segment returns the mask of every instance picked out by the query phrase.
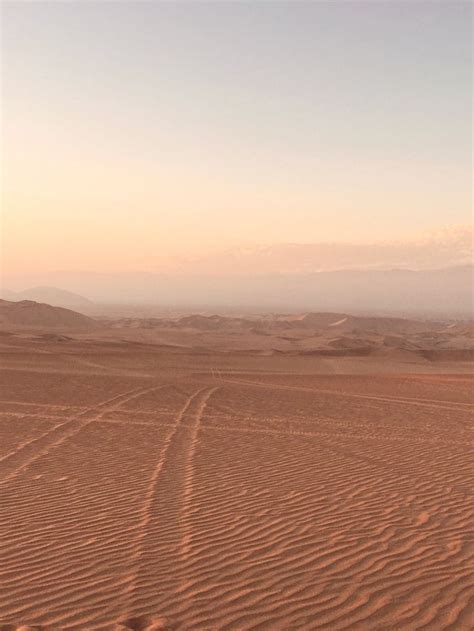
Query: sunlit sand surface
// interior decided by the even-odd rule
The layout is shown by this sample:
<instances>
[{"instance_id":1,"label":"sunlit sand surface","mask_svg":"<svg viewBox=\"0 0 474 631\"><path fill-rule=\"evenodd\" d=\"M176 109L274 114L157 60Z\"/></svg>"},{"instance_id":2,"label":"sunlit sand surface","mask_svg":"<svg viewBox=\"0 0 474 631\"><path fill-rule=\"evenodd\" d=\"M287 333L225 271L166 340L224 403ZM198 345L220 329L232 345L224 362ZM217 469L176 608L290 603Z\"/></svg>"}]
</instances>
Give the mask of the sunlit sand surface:
<instances>
[{"instance_id":1,"label":"sunlit sand surface","mask_svg":"<svg viewBox=\"0 0 474 631\"><path fill-rule=\"evenodd\" d=\"M1 522L0 629L143 630L312 630L437 630L468 631L472 630L473 552L469 531L473 519L472 410L472 376L457 373L454 362L450 374L401 373L373 376L364 357L331 364L332 374L320 374L329 364L315 358L284 359L237 354L214 359L198 353L176 352L121 341L64 343L4 338L2 348L0 422ZM361 374L343 375L346 366L353 368L360 361Z\"/></svg>"}]
</instances>

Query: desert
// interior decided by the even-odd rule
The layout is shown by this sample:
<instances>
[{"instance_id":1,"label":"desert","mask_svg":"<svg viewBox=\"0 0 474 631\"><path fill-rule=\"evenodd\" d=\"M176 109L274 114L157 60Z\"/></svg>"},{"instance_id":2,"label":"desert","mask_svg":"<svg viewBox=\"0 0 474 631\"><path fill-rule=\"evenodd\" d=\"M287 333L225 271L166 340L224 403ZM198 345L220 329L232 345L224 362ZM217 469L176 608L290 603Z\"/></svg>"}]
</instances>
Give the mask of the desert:
<instances>
[{"instance_id":1,"label":"desert","mask_svg":"<svg viewBox=\"0 0 474 631\"><path fill-rule=\"evenodd\" d=\"M472 167L473 3L468 0L199 0L100 1L0 0L1 110L0 235L0 631L474 631L474 310L474 249Z\"/></svg>"},{"instance_id":2,"label":"desert","mask_svg":"<svg viewBox=\"0 0 474 631\"><path fill-rule=\"evenodd\" d=\"M1 629L84 630L154 630L425 629L468 630L472 629L473 561L469 530L472 526L473 330L471 322L435 322L326 313L251 317L198 314L172 318L90 318L58 307L2 301L0 308L1 393Z\"/></svg>"}]
</instances>

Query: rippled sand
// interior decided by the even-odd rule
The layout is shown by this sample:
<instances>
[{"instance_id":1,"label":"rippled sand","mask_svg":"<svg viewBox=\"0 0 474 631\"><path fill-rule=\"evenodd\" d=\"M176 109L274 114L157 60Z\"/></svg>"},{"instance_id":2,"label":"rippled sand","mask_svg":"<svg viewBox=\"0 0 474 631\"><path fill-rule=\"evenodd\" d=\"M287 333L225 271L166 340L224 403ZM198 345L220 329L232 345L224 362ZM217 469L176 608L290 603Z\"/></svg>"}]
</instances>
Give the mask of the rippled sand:
<instances>
[{"instance_id":1,"label":"rippled sand","mask_svg":"<svg viewBox=\"0 0 474 631\"><path fill-rule=\"evenodd\" d=\"M469 529L472 524L472 377L460 374L312 375L310 359L300 374L280 363L273 373L270 358L258 370L239 354L237 372L206 357L141 349L136 346L108 347L93 356L87 348L64 352L60 344L40 345L23 341L3 353L1 375L0 454L1 499L0 630L21 628L88 630L136 629L211 630L440 630L467 631L472 628L473 552Z\"/></svg>"}]
</instances>

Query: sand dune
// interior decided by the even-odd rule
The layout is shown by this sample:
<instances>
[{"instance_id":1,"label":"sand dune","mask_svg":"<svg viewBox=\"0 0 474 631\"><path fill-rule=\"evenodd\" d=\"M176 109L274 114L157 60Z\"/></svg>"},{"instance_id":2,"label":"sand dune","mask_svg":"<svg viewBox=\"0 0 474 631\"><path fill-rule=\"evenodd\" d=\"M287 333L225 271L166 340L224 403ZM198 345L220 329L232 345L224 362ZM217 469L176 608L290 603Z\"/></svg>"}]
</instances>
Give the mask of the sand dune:
<instances>
[{"instance_id":1,"label":"sand dune","mask_svg":"<svg viewBox=\"0 0 474 631\"><path fill-rule=\"evenodd\" d=\"M135 319L121 320L121 326L146 325L152 327L162 328L171 327L180 329L188 328L206 331L219 330L250 330L254 329L271 331L284 330L306 330L321 331L335 326L346 331L356 331L395 333L416 333L430 331L449 330L444 323L403 318L355 316L341 313L323 312L301 314L301 316L268 316L248 318L216 315L196 315L184 316L173 320L156 318L149 318L145 320Z\"/></svg>"},{"instance_id":2,"label":"sand dune","mask_svg":"<svg viewBox=\"0 0 474 631\"><path fill-rule=\"evenodd\" d=\"M76 293L54 287L42 286L34 287L17 292L10 291L5 289L0 291L0 298L10 301L20 301L24 300L33 301L41 303L46 303L53 306L79 310L84 309L89 310L93 307L93 303L83 296Z\"/></svg>"},{"instance_id":3,"label":"sand dune","mask_svg":"<svg viewBox=\"0 0 474 631\"><path fill-rule=\"evenodd\" d=\"M404 318L359 316L330 312L293 315L264 315L251 317L212 315L195 315L173 318L119 318L101 321L115 339L120 331L125 339L163 344L203 352L251 352L270 355L280 353L318 357L353 357L378 356L395 363L401 359L408 363L431 363L443 361L471 361L474 357L474 329L471 321L455 322L408 319Z\"/></svg>"},{"instance_id":4,"label":"sand dune","mask_svg":"<svg viewBox=\"0 0 474 631\"><path fill-rule=\"evenodd\" d=\"M87 630L181 630L396 629L471 630L473 553L467 533L474 514L469 497L472 487L473 377L454 368L452 374L335 374L374 359L330 359L307 357L255 357L247 353L202 355L146 343L62 340L23 336L1 340L0 436L1 554L0 629ZM315 374L330 367L334 374Z\"/></svg>"},{"instance_id":5,"label":"sand dune","mask_svg":"<svg viewBox=\"0 0 474 631\"><path fill-rule=\"evenodd\" d=\"M60 307L56 307L46 304L28 300L22 300L18 302L13 302L4 300L0 300L0 325L2 328L35 327L69 329L93 329L98 327L98 323L90 318L74 311Z\"/></svg>"}]
</instances>

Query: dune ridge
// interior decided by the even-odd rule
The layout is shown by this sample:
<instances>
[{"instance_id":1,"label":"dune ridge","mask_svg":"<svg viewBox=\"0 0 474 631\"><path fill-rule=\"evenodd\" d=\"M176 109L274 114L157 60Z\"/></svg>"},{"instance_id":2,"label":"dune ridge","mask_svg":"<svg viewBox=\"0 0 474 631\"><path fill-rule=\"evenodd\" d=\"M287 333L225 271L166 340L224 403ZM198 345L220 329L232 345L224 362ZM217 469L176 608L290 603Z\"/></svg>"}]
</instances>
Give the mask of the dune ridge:
<instances>
[{"instance_id":1,"label":"dune ridge","mask_svg":"<svg viewBox=\"0 0 474 631\"><path fill-rule=\"evenodd\" d=\"M2 328L11 327L38 327L85 330L97 328L99 325L95 320L72 310L59 307L55 307L48 304L27 300L23 300L16 302L4 300L0 300L0 325Z\"/></svg>"}]
</instances>

